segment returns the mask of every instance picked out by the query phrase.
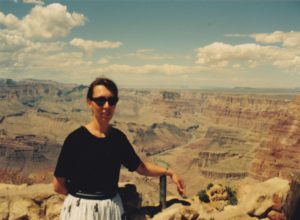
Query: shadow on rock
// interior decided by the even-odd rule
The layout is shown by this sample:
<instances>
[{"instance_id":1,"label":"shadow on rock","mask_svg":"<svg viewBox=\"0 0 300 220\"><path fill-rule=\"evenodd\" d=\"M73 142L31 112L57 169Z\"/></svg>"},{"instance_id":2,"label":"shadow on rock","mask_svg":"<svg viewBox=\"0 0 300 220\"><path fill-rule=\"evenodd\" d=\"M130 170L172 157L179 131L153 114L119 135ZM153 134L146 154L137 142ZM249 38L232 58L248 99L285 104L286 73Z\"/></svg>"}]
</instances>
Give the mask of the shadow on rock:
<instances>
[{"instance_id":1,"label":"shadow on rock","mask_svg":"<svg viewBox=\"0 0 300 220\"><path fill-rule=\"evenodd\" d=\"M149 206L141 207L141 212L148 216L152 217L162 211L161 206L161 205L157 206ZM166 202L166 208L167 208L175 204L180 204L184 206L188 206L192 205L188 202L184 200L176 199L172 199Z\"/></svg>"},{"instance_id":2,"label":"shadow on rock","mask_svg":"<svg viewBox=\"0 0 300 220\"><path fill-rule=\"evenodd\" d=\"M141 206L142 202L142 199L139 193L137 192L136 187L134 184L127 184L125 185L120 187L119 189L119 193L122 199L123 203L123 205L126 217L127 220L145 220L146 218L145 214L140 211Z\"/></svg>"},{"instance_id":3,"label":"shadow on rock","mask_svg":"<svg viewBox=\"0 0 300 220\"><path fill-rule=\"evenodd\" d=\"M140 194L137 192L136 187L134 184L129 183L124 185L119 188L119 192L122 199L124 208L126 215L127 220L146 220L148 216L152 217L158 213L162 211L160 205L156 206L147 206L143 207L141 206L142 202L142 198ZM166 206L169 207L175 204L180 204L184 206L188 206L192 205L188 202L184 200L176 199L171 199L166 202Z\"/></svg>"}]
</instances>

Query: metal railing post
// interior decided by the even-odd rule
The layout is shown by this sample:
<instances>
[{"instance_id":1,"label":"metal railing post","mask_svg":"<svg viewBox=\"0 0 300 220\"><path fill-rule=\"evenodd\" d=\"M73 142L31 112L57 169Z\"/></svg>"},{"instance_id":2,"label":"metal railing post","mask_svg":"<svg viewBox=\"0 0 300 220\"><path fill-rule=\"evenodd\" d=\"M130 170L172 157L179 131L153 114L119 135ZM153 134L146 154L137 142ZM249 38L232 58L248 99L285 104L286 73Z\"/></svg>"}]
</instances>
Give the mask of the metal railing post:
<instances>
[{"instance_id":1,"label":"metal railing post","mask_svg":"<svg viewBox=\"0 0 300 220\"><path fill-rule=\"evenodd\" d=\"M166 175L162 175L161 177L160 175L160 204L161 210L165 209L166 207L166 192L167 180L166 182L167 178Z\"/></svg>"},{"instance_id":2,"label":"metal railing post","mask_svg":"<svg viewBox=\"0 0 300 220\"><path fill-rule=\"evenodd\" d=\"M159 192L160 206L161 210L165 209L167 207L166 203L167 187L167 177L165 174L160 176L160 188ZM169 167L169 164L166 162L162 160L159 159L155 161L155 162L162 167L164 167L167 171Z\"/></svg>"}]
</instances>

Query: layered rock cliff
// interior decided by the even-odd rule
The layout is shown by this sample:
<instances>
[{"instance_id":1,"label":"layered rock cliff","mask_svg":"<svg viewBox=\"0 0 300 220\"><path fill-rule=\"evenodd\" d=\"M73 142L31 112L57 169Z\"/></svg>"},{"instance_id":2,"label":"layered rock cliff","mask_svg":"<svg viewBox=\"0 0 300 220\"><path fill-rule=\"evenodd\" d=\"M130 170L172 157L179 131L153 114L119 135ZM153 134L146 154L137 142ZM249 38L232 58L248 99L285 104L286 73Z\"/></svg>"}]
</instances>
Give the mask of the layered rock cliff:
<instances>
[{"instance_id":1,"label":"layered rock cliff","mask_svg":"<svg viewBox=\"0 0 300 220\"><path fill-rule=\"evenodd\" d=\"M208 126L206 131L202 135L197 134L200 141L193 143L193 148L199 148L199 152L198 157L194 157L191 161L201 167L200 171L202 175L211 178L242 178L248 175L263 180L276 176L278 176L289 179L290 172L299 171L299 162L300 158L299 147L299 98L294 99L295 96L286 94L235 94L231 93L223 94L210 92L190 93L181 92L180 95L175 95L169 98L169 94L163 97L169 113L165 117L176 118L182 118L183 114L194 115L194 120L203 126ZM234 168L234 164L239 164L240 171ZM238 132L232 132L232 129L239 130ZM208 125L214 125L213 129ZM244 150L239 152L235 149ZM233 158L228 161L228 157ZM232 164L231 168L228 164Z\"/></svg>"},{"instance_id":2,"label":"layered rock cliff","mask_svg":"<svg viewBox=\"0 0 300 220\"><path fill-rule=\"evenodd\" d=\"M277 176L285 178L290 179L293 172L300 172L300 116L299 112L300 106L300 96L295 101L290 103L288 106L288 110L283 117L275 121L269 130L265 140L261 144L256 150L255 157L252 163L250 170L250 175L256 178L263 180L267 179L273 176Z\"/></svg>"},{"instance_id":3,"label":"layered rock cliff","mask_svg":"<svg viewBox=\"0 0 300 220\"><path fill-rule=\"evenodd\" d=\"M2 182L21 183L28 183L44 181L50 180L50 176L49 173L52 173L53 168L53 164L55 163L57 155L60 149L58 144L50 141L45 137L38 137L34 135L21 135L14 138L0 138L0 178Z\"/></svg>"}]
</instances>

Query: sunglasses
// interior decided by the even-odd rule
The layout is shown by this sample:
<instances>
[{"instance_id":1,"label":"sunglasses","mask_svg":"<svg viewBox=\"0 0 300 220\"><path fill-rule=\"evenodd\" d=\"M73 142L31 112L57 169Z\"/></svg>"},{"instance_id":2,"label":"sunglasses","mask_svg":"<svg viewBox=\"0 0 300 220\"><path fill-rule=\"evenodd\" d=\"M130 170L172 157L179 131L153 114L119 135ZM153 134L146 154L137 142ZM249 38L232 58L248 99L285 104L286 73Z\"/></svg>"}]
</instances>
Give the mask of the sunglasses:
<instances>
[{"instance_id":1,"label":"sunglasses","mask_svg":"<svg viewBox=\"0 0 300 220\"><path fill-rule=\"evenodd\" d=\"M105 105L105 104L107 101L109 105L112 106L116 105L117 101L118 103L119 98L115 96L108 97L100 96L101 97L91 98L92 102L93 101L99 106L101 107Z\"/></svg>"}]
</instances>

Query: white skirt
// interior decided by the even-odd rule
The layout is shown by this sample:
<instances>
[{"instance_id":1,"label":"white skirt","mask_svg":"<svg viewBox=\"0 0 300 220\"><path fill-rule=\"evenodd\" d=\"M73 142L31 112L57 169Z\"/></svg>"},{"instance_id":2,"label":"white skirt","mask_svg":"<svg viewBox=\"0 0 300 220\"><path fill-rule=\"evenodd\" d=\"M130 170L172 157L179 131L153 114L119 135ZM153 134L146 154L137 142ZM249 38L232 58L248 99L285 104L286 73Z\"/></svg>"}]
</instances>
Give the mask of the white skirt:
<instances>
[{"instance_id":1,"label":"white skirt","mask_svg":"<svg viewBox=\"0 0 300 220\"><path fill-rule=\"evenodd\" d=\"M121 220L124 213L124 211L121 199L117 192L117 195L111 199L97 200L83 199L75 197L69 194L66 198L63 205L60 216L60 220Z\"/></svg>"}]
</instances>

